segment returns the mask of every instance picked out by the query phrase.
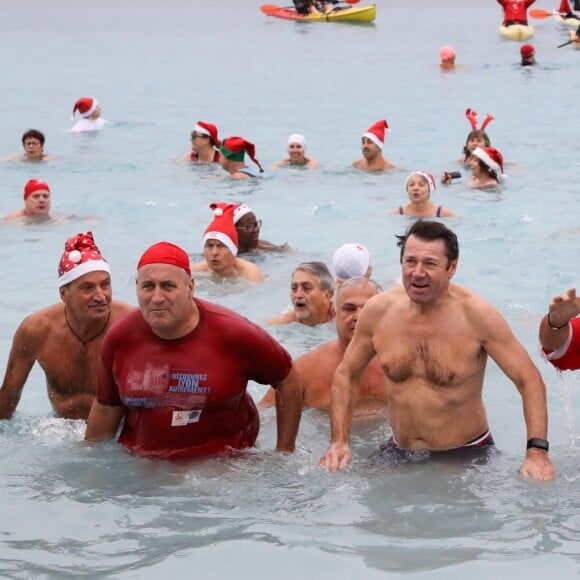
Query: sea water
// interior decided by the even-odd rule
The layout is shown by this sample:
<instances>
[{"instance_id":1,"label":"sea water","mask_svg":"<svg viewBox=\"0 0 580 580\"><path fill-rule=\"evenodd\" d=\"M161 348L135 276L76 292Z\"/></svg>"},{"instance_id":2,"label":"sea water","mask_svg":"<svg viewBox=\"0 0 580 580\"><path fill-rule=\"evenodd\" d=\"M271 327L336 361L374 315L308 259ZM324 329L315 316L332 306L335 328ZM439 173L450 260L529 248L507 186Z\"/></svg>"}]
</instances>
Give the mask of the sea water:
<instances>
[{"instance_id":1,"label":"sea water","mask_svg":"<svg viewBox=\"0 0 580 580\"><path fill-rule=\"evenodd\" d=\"M27 383L14 420L0 424L0 575L7 578L119 577L374 578L403 574L418 578L571 577L580 571L579 404L573 372L559 376L538 354L537 327L552 297L578 284L577 126L580 51L555 47L567 39L553 19L533 21L538 65L531 70L519 67L519 43L501 40L497 30L502 10L495 2L380 0L373 25L305 24L267 18L259 9L261 0L106 0L86 5L71 1L11 3L0 22L2 108L0 158L20 151L20 135L31 126L47 134L46 150L55 160L37 166L21 162L0 162L0 214L22 207L22 189L28 178L44 178L52 187L53 212L75 217L41 225L0 224L0 358L4 367L16 327L27 314L58 300L57 266L66 238L90 229L111 266L115 298L135 304L134 266L151 242L168 239L199 258L211 201L244 201L264 220L261 236L292 249L256 258L268 281L259 286L197 282L196 295L230 307L261 324L289 306L289 274L301 260L329 260L339 244L357 241L371 250L374 276L387 289L400 275L395 235L402 233L412 220L387 213L406 201L405 176L413 169L441 172L462 169L464 182L438 188L432 197L457 215L445 221L458 234L461 250L456 282L470 287L497 306L540 369L548 388L551 454L558 478L548 485L522 480L517 473L524 455L526 433L517 389L491 361L487 371L484 397L498 451L486 464L412 463L393 469L369 469L366 459L390 434L388 423L357 420L353 427L353 458L349 471L332 475L316 467L329 439L328 414L313 409L304 413L294 456L274 454L275 415L266 409L257 448L242 458L192 462L149 461L127 454L115 441L90 447L83 444L84 423L53 418L41 370L35 366ZM191 167L177 159L188 150L190 130L198 119L218 125L221 137L241 135L256 145L256 155L267 169L265 180L232 182L219 167ZM464 109L497 117L487 129L495 146L505 155L507 182L501 193L476 192L465 189L466 171L456 165L469 129ZM390 128L383 153L398 169L378 176L356 172L349 167L360 156L360 135L376 121L386 117ZM81 96L97 97L110 124L98 135L70 135L72 104ZM295 357L334 336L331 327L297 328L295 324L270 330ZM320 161L318 171L268 169L285 155L287 135L301 132L307 139L308 155ZM457 49L457 71L442 74L438 66L438 50L445 43ZM250 383L250 392L259 399L266 387Z\"/></svg>"}]
</instances>

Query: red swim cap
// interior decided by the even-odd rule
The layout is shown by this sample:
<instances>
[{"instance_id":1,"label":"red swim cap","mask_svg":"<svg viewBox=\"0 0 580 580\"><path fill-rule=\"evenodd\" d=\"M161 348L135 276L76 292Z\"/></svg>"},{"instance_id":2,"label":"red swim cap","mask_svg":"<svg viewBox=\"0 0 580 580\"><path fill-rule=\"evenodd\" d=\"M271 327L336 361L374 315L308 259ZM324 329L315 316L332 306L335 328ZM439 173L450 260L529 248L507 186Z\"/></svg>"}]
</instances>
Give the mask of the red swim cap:
<instances>
[{"instance_id":1,"label":"red swim cap","mask_svg":"<svg viewBox=\"0 0 580 580\"><path fill-rule=\"evenodd\" d=\"M183 269L191 277L190 263L188 255L183 249L176 245L169 242L162 241L155 244L145 251L138 263L137 269L150 264L167 264L176 266Z\"/></svg>"}]
</instances>

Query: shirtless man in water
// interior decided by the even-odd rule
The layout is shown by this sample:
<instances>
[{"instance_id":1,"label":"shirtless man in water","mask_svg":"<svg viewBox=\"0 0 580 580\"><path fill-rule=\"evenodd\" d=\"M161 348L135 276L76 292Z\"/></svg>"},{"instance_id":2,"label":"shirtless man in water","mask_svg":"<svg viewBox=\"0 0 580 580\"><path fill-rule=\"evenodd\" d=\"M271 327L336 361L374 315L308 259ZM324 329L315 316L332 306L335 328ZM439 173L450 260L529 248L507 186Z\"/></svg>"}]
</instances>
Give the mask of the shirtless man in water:
<instances>
[{"instance_id":1,"label":"shirtless man in water","mask_svg":"<svg viewBox=\"0 0 580 580\"><path fill-rule=\"evenodd\" d=\"M0 419L10 419L18 405L24 385L35 362L39 363L45 373L49 400L57 416L70 419L86 419L95 395L97 372L101 343L108 328L117 319L135 308L130 305L112 300L112 293L109 266L95 246L91 231L69 239L65 245L65 250L59 265L59 291L62 302L47 307L25 318L15 333L4 379L0 392Z\"/></svg>"},{"instance_id":2,"label":"shirtless man in water","mask_svg":"<svg viewBox=\"0 0 580 580\"><path fill-rule=\"evenodd\" d=\"M396 454L403 450L454 453L458 450L482 451L493 442L489 430L482 394L486 363L489 355L514 383L522 396L528 443L524 462L520 469L520 474L540 480L552 480L555 471L548 455L546 392L541 375L498 311L476 294L450 282L457 269L459 251L456 235L440 222L419 220L410 227L404 236L399 236L403 285L372 298L364 308L357 323L354 336L334 377L331 393L331 443L319 464L332 472L346 468L352 459L349 445L353 398L362 373L373 356L377 355L386 377L389 415L393 436L384 449Z\"/></svg>"},{"instance_id":3,"label":"shirtless man in water","mask_svg":"<svg viewBox=\"0 0 580 580\"><path fill-rule=\"evenodd\" d=\"M353 336L356 323L362 309L368 300L382 291L381 287L374 281L364 277L352 277L343 282L336 291L336 322L337 338L321 345L297 358L295 364L302 377L303 387L303 406L329 410L331 386L334 374ZM363 414L386 412L386 386L384 373L376 355L364 371L361 378L355 404L355 414ZM275 390L271 387L260 402L260 406L273 406L275 402Z\"/></svg>"},{"instance_id":4,"label":"shirtless man in water","mask_svg":"<svg viewBox=\"0 0 580 580\"><path fill-rule=\"evenodd\" d=\"M360 170L371 172L389 170L395 167L390 161L383 156L382 151L385 140L385 133L388 129L387 121L383 119L372 125L361 137L361 150L363 157L353 163L353 167Z\"/></svg>"}]
</instances>

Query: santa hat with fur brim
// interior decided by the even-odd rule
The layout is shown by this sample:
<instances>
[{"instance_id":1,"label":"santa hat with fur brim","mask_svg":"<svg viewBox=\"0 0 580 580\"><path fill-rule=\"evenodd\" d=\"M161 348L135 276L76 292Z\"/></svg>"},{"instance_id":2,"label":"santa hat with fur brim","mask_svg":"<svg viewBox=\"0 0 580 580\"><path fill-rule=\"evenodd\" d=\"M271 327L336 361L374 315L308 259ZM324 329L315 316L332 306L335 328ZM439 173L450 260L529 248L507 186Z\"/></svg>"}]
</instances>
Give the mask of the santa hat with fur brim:
<instances>
[{"instance_id":1,"label":"santa hat with fur brim","mask_svg":"<svg viewBox=\"0 0 580 580\"><path fill-rule=\"evenodd\" d=\"M194 127L193 132L208 136L214 145L218 144L218 130L216 126L212 124L201 121L198 121Z\"/></svg>"},{"instance_id":2,"label":"santa hat with fur brim","mask_svg":"<svg viewBox=\"0 0 580 580\"><path fill-rule=\"evenodd\" d=\"M490 147L481 148L477 147L472 154L483 162L490 170L494 172L497 178L501 183L505 177L503 174L503 156L497 149Z\"/></svg>"},{"instance_id":3,"label":"santa hat with fur brim","mask_svg":"<svg viewBox=\"0 0 580 580\"><path fill-rule=\"evenodd\" d=\"M93 114L99 104L97 100L92 98L86 97L82 97L76 101L73 110L73 118L77 110L81 118L86 118Z\"/></svg>"},{"instance_id":4,"label":"santa hat with fur brim","mask_svg":"<svg viewBox=\"0 0 580 580\"><path fill-rule=\"evenodd\" d=\"M362 137L365 137L369 139L374 143L382 150L385 140L385 133L388 129L388 125L386 120L382 119L373 124L363 135Z\"/></svg>"},{"instance_id":5,"label":"santa hat with fur brim","mask_svg":"<svg viewBox=\"0 0 580 580\"><path fill-rule=\"evenodd\" d=\"M241 137L233 136L225 139L221 144L219 148L220 152L226 158L235 161L244 161L244 154L247 152L251 159L259 168L261 173L264 171L261 165L255 156L255 146Z\"/></svg>"},{"instance_id":6,"label":"santa hat with fur brim","mask_svg":"<svg viewBox=\"0 0 580 580\"><path fill-rule=\"evenodd\" d=\"M213 239L218 241L225 245L235 257L238 252L238 236L234 221L234 213L238 205L224 202L210 204L210 208L213 212L214 216L213 220L206 229L204 233L203 240L204 245L208 240Z\"/></svg>"},{"instance_id":7,"label":"santa hat with fur brim","mask_svg":"<svg viewBox=\"0 0 580 580\"><path fill-rule=\"evenodd\" d=\"M92 232L80 233L75 236L68 239L65 243L65 249L60 261L58 269L59 278L57 283L59 288L65 286L84 275L90 272L99 271L110 273L110 268L107 262L102 257L99 249L95 244Z\"/></svg>"}]
</instances>

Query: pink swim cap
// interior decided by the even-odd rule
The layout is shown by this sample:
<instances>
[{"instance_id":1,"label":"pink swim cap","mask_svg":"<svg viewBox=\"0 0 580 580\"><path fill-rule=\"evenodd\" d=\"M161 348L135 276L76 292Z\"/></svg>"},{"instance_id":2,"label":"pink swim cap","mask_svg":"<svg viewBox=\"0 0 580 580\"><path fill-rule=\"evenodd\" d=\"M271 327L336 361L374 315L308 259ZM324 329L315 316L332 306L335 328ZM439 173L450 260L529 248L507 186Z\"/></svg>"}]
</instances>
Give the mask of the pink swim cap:
<instances>
[{"instance_id":1,"label":"pink swim cap","mask_svg":"<svg viewBox=\"0 0 580 580\"><path fill-rule=\"evenodd\" d=\"M440 52L440 56L441 60L449 60L455 57L455 53L454 49L450 46L445 46L441 47Z\"/></svg>"}]
</instances>

